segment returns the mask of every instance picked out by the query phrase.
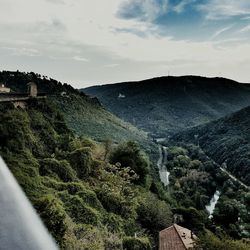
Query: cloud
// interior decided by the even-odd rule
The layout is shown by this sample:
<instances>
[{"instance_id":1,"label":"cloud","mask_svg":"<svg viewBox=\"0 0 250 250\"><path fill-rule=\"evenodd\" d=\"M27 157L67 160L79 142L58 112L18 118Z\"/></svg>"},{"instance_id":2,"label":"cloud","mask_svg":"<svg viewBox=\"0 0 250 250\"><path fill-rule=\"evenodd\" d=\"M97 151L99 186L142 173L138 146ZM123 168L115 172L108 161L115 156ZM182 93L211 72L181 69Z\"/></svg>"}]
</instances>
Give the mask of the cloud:
<instances>
[{"instance_id":1,"label":"cloud","mask_svg":"<svg viewBox=\"0 0 250 250\"><path fill-rule=\"evenodd\" d=\"M250 30L250 24L249 24L238 31L241 33L249 32Z\"/></svg>"},{"instance_id":2,"label":"cloud","mask_svg":"<svg viewBox=\"0 0 250 250\"><path fill-rule=\"evenodd\" d=\"M173 7L173 10L178 13L181 13L185 10L186 6L187 6L196 2L198 0L183 0L181 1L176 5Z\"/></svg>"},{"instance_id":3,"label":"cloud","mask_svg":"<svg viewBox=\"0 0 250 250\"><path fill-rule=\"evenodd\" d=\"M249 56L250 46L247 37L247 32L237 33L235 32L246 27L249 21L243 18L248 16L234 17L238 20L229 20L219 19L215 21L207 18L208 10L199 10L197 6L209 1L202 0L194 2L183 0L181 5L175 11L174 8L182 1L172 0L165 1L153 0L110 0L106 1L94 0L63 0L64 4L53 4L45 0L27 0L23 1L15 0L0 0L0 3L8 3L0 8L0 65L1 69L32 71L38 72L71 83L77 87L99 83L106 83L142 79L167 74L169 69L173 75L192 74L215 76L219 70L225 76L234 78L243 81L250 79L249 68ZM234 24L232 29L224 30ZM228 1L221 0L225 5ZM211 40L212 35L217 39Z\"/></svg>"},{"instance_id":4,"label":"cloud","mask_svg":"<svg viewBox=\"0 0 250 250\"><path fill-rule=\"evenodd\" d=\"M2 47L2 49L9 50L11 53L11 55L16 56L30 56L28 57L40 56L40 52L36 49L29 48L25 48L21 47L22 48L14 47Z\"/></svg>"},{"instance_id":5,"label":"cloud","mask_svg":"<svg viewBox=\"0 0 250 250\"><path fill-rule=\"evenodd\" d=\"M152 22L158 18L158 17L167 13L168 9L168 0L127 0L122 3L119 10L118 15L120 17L127 19L137 19L143 21L147 21Z\"/></svg>"},{"instance_id":6,"label":"cloud","mask_svg":"<svg viewBox=\"0 0 250 250\"><path fill-rule=\"evenodd\" d=\"M86 62L90 61L89 60L83 57L79 56L73 56L73 59L77 61Z\"/></svg>"},{"instance_id":7,"label":"cloud","mask_svg":"<svg viewBox=\"0 0 250 250\"><path fill-rule=\"evenodd\" d=\"M229 25L231 26L225 27L223 28L218 30L212 35L211 39L214 39L220 36L221 35L225 32L231 29L232 29L233 25Z\"/></svg>"},{"instance_id":8,"label":"cloud","mask_svg":"<svg viewBox=\"0 0 250 250\"><path fill-rule=\"evenodd\" d=\"M45 1L55 4L65 4L64 0L45 0Z\"/></svg>"},{"instance_id":9,"label":"cloud","mask_svg":"<svg viewBox=\"0 0 250 250\"><path fill-rule=\"evenodd\" d=\"M203 12L204 12L206 19L211 20L216 20L227 19L235 17L245 16L250 14L250 4L249 0L209 0L205 3L197 5L197 9Z\"/></svg>"}]
</instances>

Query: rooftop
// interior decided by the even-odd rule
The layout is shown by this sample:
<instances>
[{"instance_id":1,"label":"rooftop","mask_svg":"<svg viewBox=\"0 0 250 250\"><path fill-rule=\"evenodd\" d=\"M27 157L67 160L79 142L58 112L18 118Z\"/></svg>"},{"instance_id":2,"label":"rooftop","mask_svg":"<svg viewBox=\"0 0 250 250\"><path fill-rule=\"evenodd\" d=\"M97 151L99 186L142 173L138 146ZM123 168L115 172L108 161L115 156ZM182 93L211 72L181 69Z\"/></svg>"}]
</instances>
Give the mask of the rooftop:
<instances>
[{"instance_id":1,"label":"rooftop","mask_svg":"<svg viewBox=\"0 0 250 250\"><path fill-rule=\"evenodd\" d=\"M176 224L173 224L173 225L161 231L159 236L160 238L160 250L184 250L193 248L194 244L194 240L197 238L192 232L192 231L186 228L180 226Z\"/></svg>"}]
</instances>

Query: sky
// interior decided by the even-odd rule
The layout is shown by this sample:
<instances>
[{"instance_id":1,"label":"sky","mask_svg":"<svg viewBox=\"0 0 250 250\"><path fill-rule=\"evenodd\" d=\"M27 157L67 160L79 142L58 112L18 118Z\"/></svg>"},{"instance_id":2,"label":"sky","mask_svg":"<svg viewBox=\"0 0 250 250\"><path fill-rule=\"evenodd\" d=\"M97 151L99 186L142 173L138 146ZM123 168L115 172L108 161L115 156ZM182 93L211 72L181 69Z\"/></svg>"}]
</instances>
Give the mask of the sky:
<instances>
[{"instance_id":1,"label":"sky","mask_svg":"<svg viewBox=\"0 0 250 250\"><path fill-rule=\"evenodd\" d=\"M244 0L21 0L0 0L0 70L18 70L27 72L31 71L54 78L60 81L69 83L78 88L99 84L137 80L166 75L199 75L211 77L217 76L230 78L242 82L250 82L250 0Z\"/></svg>"}]
</instances>

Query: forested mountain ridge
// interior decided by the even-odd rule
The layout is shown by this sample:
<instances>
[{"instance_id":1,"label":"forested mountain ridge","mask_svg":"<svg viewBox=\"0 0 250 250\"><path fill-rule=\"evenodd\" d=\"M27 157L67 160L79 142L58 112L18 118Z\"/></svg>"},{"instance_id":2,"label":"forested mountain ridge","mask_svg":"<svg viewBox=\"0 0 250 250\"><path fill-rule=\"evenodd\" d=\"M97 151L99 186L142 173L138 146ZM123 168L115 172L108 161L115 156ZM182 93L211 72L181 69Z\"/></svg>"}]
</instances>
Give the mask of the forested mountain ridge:
<instances>
[{"instance_id":1,"label":"forested mountain ridge","mask_svg":"<svg viewBox=\"0 0 250 250\"><path fill-rule=\"evenodd\" d=\"M158 137L164 137L185 129L217 119L249 105L250 105L250 85L246 84L242 84L228 79L220 78L209 78L194 76L173 77L169 76L150 79L138 82L131 82L97 86L81 89L85 93L97 97L106 108L121 118Z\"/></svg>"},{"instance_id":2,"label":"forested mountain ridge","mask_svg":"<svg viewBox=\"0 0 250 250\"><path fill-rule=\"evenodd\" d=\"M139 130L129 123L125 122L109 112L103 107L100 104L97 98L92 98L78 91L68 84L63 84L58 81L42 75L31 72L27 73L16 71L2 71L0 74L0 83L2 82L14 92L25 93L27 92L27 82L34 81L38 86L38 91L47 94L48 101L57 107L64 116L66 122L70 129L78 135L81 136L86 136L99 141L111 140L115 143L118 143L130 140L134 141L138 141L151 156L156 159L158 153L158 149L148 137L146 133Z\"/></svg>"},{"instance_id":3,"label":"forested mountain ridge","mask_svg":"<svg viewBox=\"0 0 250 250\"><path fill-rule=\"evenodd\" d=\"M202 149L218 163L221 164L230 171L233 175L242 180L245 184L250 185L250 154L249 156L250 148L250 106L237 112L215 121L209 123L205 125L198 126L177 134L173 136L172 141L182 141L191 143L199 144Z\"/></svg>"}]
</instances>

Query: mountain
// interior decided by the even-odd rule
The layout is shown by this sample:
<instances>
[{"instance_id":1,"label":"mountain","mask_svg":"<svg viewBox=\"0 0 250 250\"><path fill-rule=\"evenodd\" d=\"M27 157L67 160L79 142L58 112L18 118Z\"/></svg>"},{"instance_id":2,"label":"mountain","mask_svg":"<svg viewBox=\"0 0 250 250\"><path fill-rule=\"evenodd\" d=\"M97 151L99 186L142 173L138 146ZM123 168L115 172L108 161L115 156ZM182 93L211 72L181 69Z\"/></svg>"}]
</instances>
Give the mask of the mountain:
<instances>
[{"instance_id":1,"label":"mountain","mask_svg":"<svg viewBox=\"0 0 250 250\"><path fill-rule=\"evenodd\" d=\"M31 80L37 82L39 91L47 93L47 99L32 98L28 100L25 107L17 108L11 103L0 103L0 154L4 159L61 249L129 249L158 249L158 232L172 224L174 218L182 225L204 236L198 243L211 249L218 249L218 241L223 241L224 249L249 249L242 241L233 241L229 238L227 244L223 238L219 240L216 236L225 234L236 239L249 236L248 215L250 193L229 180L230 178L220 171L219 165L212 161L198 146L184 144L177 146L162 147L161 154L158 163L161 171L169 171L169 187L164 187L155 174L154 165L138 144L133 142L122 142L130 138L138 138L138 142L152 153L155 146L146 135L129 124L123 130L118 126L126 124L105 110L97 100L80 93L72 87L33 73L29 74L17 72L1 72L0 80L13 90L22 93L26 91L26 83ZM217 189L222 189L218 208L214 215L215 221L209 221L206 206ZM105 140L108 134L116 143ZM96 141L88 139L89 135L100 139ZM214 234L207 234L207 229L211 230ZM107 134L101 135L106 130ZM220 228L218 235L216 230Z\"/></svg>"},{"instance_id":2,"label":"mountain","mask_svg":"<svg viewBox=\"0 0 250 250\"><path fill-rule=\"evenodd\" d=\"M119 117L133 124L139 128L151 133L152 136L164 137L185 129L217 119L249 105L250 105L250 85L246 84L242 84L234 81L222 78L209 78L194 76L173 77L169 76L150 79L138 82L128 82L108 85L96 86L82 89L83 92L89 95L97 97L105 107Z\"/></svg>"},{"instance_id":3,"label":"mountain","mask_svg":"<svg viewBox=\"0 0 250 250\"><path fill-rule=\"evenodd\" d=\"M158 157L158 149L154 143L150 140L145 132L139 130L135 127L127 122L125 122L109 112L102 106L101 106L97 98L91 98L75 89L71 86L67 84L63 84L58 81L39 74L32 73L25 73L17 71L13 72L7 71L2 71L0 74L0 83L2 82L14 92L25 93L27 92L27 82L34 81L38 86L38 91L42 93L46 93L48 101L61 111L69 128L79 136L89 137L97 141L111 140L115 143L118 143L131 140L139 142L154 160Z\"/></svg>"},{"instance_id":4,"label":"mountain","mask_svg":"<svg viewBox=\"0 0 250 250\"><path fill-rule=\"evenodd\" d=\"M183 132L178 133L171 138L172 141L177 141L192 142L200 145L201 148L218 163L222 165L231 173L249 186L250 184L250 114L250 106L225 117L209 123L205 125L198 126Z\"/></svg>"}]
</instances>

